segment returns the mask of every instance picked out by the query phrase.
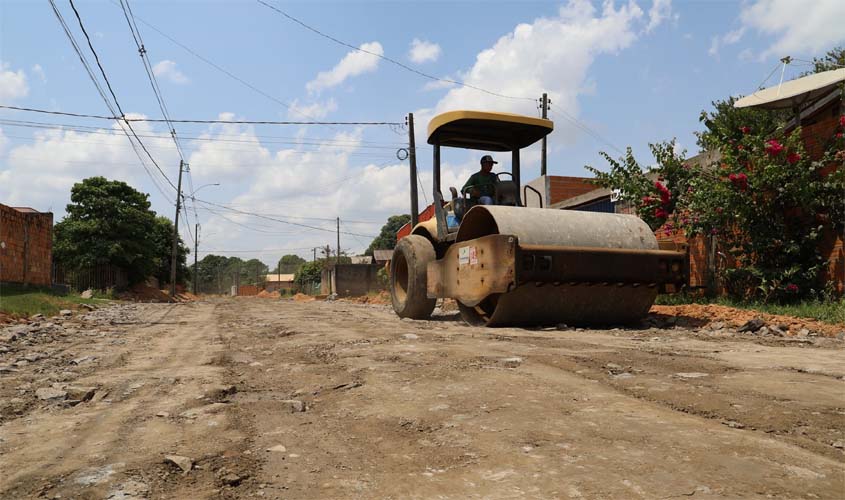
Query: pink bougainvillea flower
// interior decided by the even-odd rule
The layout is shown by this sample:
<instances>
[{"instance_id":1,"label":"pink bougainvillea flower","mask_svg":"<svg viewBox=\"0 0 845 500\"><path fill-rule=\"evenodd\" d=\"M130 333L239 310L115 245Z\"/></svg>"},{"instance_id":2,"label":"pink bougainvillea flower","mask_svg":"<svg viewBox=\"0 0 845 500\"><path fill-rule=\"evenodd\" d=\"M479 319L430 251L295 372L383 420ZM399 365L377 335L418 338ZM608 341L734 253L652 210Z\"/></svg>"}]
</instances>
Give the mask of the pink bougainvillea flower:
<instances>
[{"instance_id":1,"label":"pink bougainvillea flower","mask_svg":"<svg viewBox=\"0 0 845 500\"><path fill-rule=\"evenodd\" d=\"M795 284L791 283L785 286L786 291L792 293L796 293L799 291L799 287Z\"/></svg>"},{"instance_id":2,"label":"pink bougainvillea flower","mask_svg":"<svg viewBox=\"0 0 845 500\"><path fill-rule=\"evenodd\" d=\"M750 127L746 126L741 127L742 134L746 134L750 133L751 130Z\"/></svg>"},{"instance_id":3,"label":"pink bougainvillea flower","mask_svg":"<svg viewBox=\"0 0 845 500\"><path fill-rule=\"evenodd\" d=\"M779 154L784 150L784 146L774 139L766 141L765 149L767 153L771 156L775 156Z\"/></svg>"},{"instance_id":4,"label":"pink bougainvillea flower","mask_svg":"<svg viewBox=\"0 0 845 500\"><path fill-rule=\"evenodd\" d=\"M746 191L748 186L748 180L747 175L743 173L737 174L732 173L728 177L730 181L734 186L742 191Z\"/></svg>"},{"instance_id":5,"label":"pink bougainvillea flower","mask_svg":"<svg viewBox=\"0 0 845 500\"><path fill-rule=\"evenodd\" d=\"M723 208L721 207L716 207L715 209L716 213L721 214L723 212Z\"/></svg>"},{"instance_id":6,"label":"pink bougainvillea flower","mask_svg":"<svg viewBox=\"0 0 845 500\"><path fill-rule=\"evenodd\" d=\"M843 138L843 134L844 133L840 132L836 134L836 138L839 139Z\"/></svg>"},{"instance_id":7,"label":"pink bougainvillea flower","mask_svg":"<svg viewBox=\"0 0 845 500\"><path fill-rule=\"evenodd\" d=\"M840 126L845 127L845 115L841 115L839 121Z\"/></svg>"},{"instance_id":8,"label":"pink bougainvillea flower","mask_svg":"<svg viewBox=\"0 0 845 500\"><path fill-rule=\"evenodd\" d=\"M741 145L737 145L739 146L737 147L739 151L744 151L744 146L740 144Z\"/></svg>"},{"instance_id":9,"label":"pink bougainvillea flower","mask_svg":"<svg viewBox=\"0 0 845 500\"><path fill-rule=\"evenodd\" d=\"M787 155L787 159L788 163L793 164L797 163L801 159L801 155L797 153L793 152Z\"/></svg>"},{"instance_id":10,"label":"pink bougainvillea flower","mask_svg":"<svg viewBox=\"0 0 845 500\"><path fill-rule=\"evenodd\" d=\"M711 230L711 234L715 235L719 233L718 229L714 228L712 229Z\"/></svg>"},{"instance_id":11,"label":"pink bougainvillea flower","mask_svg":"<svg viewBox=\"0 0 845 500\"><path fill-rule=\"evenodd\" d=\"M654 212L655 217L660 218L665 218L668 216L668 212L665 209L661 208L656 208Z\"/></svg>"}]
</instances>

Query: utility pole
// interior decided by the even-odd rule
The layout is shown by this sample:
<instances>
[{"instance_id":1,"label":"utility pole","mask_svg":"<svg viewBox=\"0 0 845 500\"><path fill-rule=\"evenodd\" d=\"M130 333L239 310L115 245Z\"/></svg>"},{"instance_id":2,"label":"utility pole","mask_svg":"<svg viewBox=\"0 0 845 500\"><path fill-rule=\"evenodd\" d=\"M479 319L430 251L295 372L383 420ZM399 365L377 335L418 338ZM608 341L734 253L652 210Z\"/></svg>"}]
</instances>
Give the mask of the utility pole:
<instances>
[{"instance_id":1,"label":"utility pole","mask_svg":"<svg viewBox=\"0 0 845 500\"><path fill-rule=\"evenodd\" d=\"M336 264L340 264L340 257L341 253L340 242L340 220L338 216L337 219L337 241Z\"/></svg>"},{"instance_id":2,"label":"utility pole","mask_svg":"<svg viewBox=\"0 0 845 500\"><path fill-rule=\"evenodd\" d=\"M198 276L197 272L198 272L197 256L198 246L198 228L199 224L197 222L195 225L195 234L194 241L195 245L194 258L194 269L193 292L196 296L198 288L197 286Z\"/></svg>"},{"instance_id":3,"label":"utility pole","mask_svg":"<svg viewBox=\"0 0 845 500\"><path fill-rule=\"evenodd\" d=\"M312 260L312 262L316 262L316 255L317 247L313 247L315 248L312 248L313 255Z\"/></svg>"},{"instance_id":4,"label":"utility pole","mask_svg":"<svg viewBox=\"0 0 845 500\"><path fill-rule=\"evenodd\" d=\"M326 268L328 280L329 290L329 295L331 295L333 291L332 288L332 273L330 267ZM330 258L331 252L331 248L329 244L327 244L324 250L326 257L326 265L330 264L331 259Z\"/></svg>"},{"instance_id":5,"label":"utility pole","mask_svg":"<svg viewBox=\"0 0 845 500\"><path fill-rule=\"evenodd\" d=\"M417 170L415 147L414 117L413 113L409 113L407 119L409 134L409 152L410 174L411 228L415 227L418 222L419 206L418 208Z\"/></svg>"},{"instance_id":6,"label":"utility pole","mask_svg":"<svg viewBox=\"0 0 845 500\"><path fill-rule=\"evenodd\" d=\"M544 136L542 140L541 167L540 175L544 177L547 173L547 136ZM541 100L542 118L547 119L548 115L547 113L550 101L548 98L547 93L543 93Z\"/></svg>"},{"instance_id":7,"label":"utility pole","mask_svg":"<svg viewBox=\"0 0 845 500\"><path fill-rule=\"evenodd\" d=\"M177 189L176 206L172 244L171 261L170 286L170 293L171 299L175 298L176 293L177 252L178 248L178 235L179 215L181 207L181 188L183 168L188 166L180 159Z\"/></svg>"}]
</instances>

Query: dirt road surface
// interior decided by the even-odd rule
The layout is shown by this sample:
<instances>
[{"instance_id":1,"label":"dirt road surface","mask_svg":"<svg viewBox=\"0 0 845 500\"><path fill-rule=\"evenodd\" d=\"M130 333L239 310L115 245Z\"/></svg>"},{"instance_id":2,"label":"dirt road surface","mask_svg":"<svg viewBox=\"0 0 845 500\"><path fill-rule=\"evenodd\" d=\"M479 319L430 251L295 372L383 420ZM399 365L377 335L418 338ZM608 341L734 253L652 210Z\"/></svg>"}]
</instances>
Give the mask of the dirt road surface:
<instances>
[{"instance_id":1,"label":"dirt road surface","mask_svg":"<svg viewBox=\"0 0 845 500\"><path fill-rule=\"evenodd\" d=\"M486 329L464 326L455 315L442 313L430 321L398 320L387 306L232 298L181 304L129 304L0 331L0 497L5 498L626 498L845 498L845 342L827 338L771 338L707 328L571 329Z\"/></svg>"}]
</instances>

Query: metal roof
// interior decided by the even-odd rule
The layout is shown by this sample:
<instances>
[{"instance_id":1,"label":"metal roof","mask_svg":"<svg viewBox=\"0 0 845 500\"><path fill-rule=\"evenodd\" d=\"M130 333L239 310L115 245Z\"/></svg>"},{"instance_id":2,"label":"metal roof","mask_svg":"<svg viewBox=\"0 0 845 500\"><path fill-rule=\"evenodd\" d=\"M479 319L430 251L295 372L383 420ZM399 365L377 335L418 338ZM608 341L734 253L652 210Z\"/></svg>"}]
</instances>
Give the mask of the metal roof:
<instances>
[{"instance_id":1,"label":"metal roof","mask_svg":"<svg viewBox=\"0 0 845 500\"><path fill-rule=\"evenodd\" d=\"M735 108L756 107L767 109L778 109L789 108L811 102L828 94L838 84L845 81L845 68L844 68L814 74L788 81L778 85L754 92L750 95L737 100L734 104Z\"/></svg>"},{"instance_id":2,"label":"metal roof","mask_svg":"<svg viewBox=\"0 0 845 500\"><path fill-rule=\"evenodd\" d=\"M526 147L548 135L554 128L554 123L550 120L517 114L462 110L443 113L432 118L428 126L428 143L451 147L492 151L509 151Z\"/></svg>"},{"instance_id":3,"label":"metal roof","mask_svg":"<svg viewBox=\"0 0 845 500\"><path fill-rule=\"evenodd\" d=\"M290 282L294 281L294 274L268 274L264 277L266 282Z\"/></svg>"},{"instance_id":4,"label":"metal roof","mask_svg":"<svg viewBox=\"0 0 845 500\"><path fill-rule=\"evenodd\" d=\"M390 261L392 258L393 249L388 250L374 250L374 257L376 261Z\"/></svg>"}]
</instances>

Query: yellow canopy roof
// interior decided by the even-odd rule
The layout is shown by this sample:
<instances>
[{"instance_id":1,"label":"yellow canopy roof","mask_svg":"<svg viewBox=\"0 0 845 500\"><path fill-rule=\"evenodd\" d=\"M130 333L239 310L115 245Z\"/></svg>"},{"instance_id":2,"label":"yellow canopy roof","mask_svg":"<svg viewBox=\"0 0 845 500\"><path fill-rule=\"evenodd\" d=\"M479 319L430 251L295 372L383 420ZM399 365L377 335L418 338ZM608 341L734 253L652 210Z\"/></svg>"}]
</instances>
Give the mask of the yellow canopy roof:
<instances>
[{"instance_id":1,"label":"yellow canopy roof","mask_svg":"<svg viewBox=\"0 0 845 500\"><path fill-rule=\"evenodd\" d=\"M458 110L443 113L434 117L430 122L428 128L428 143L452 147L493 151L507 151L524 148L536 142L551 132L555 128L551 120L509 113Z\"/></svg>"}]
</instances>

